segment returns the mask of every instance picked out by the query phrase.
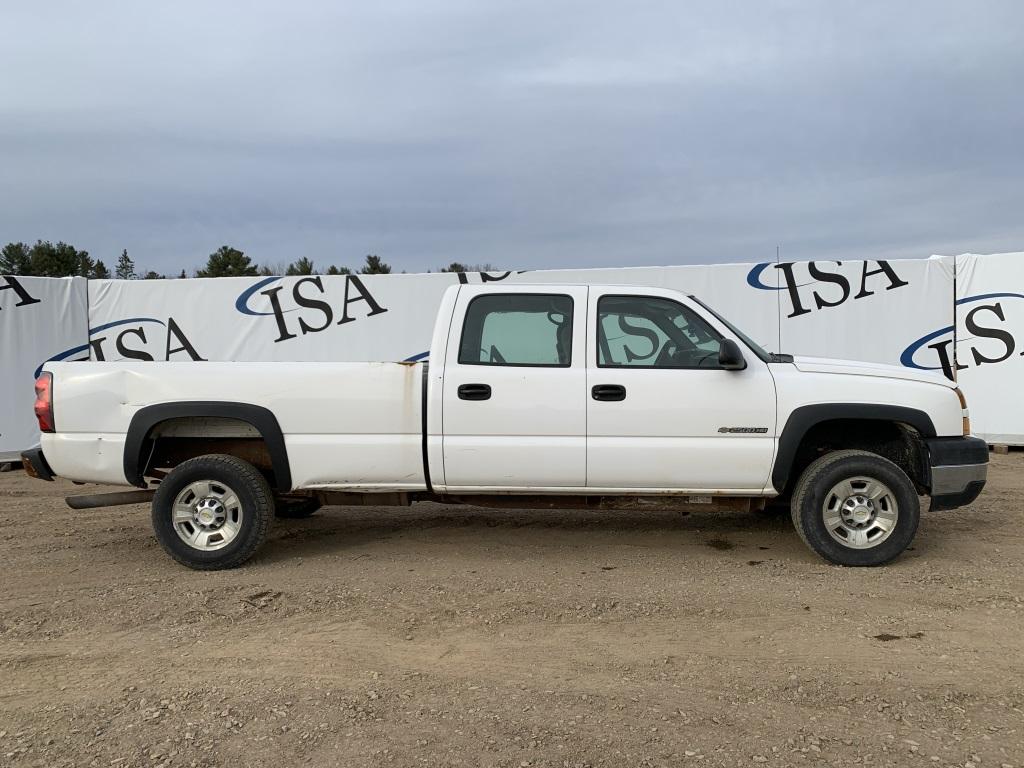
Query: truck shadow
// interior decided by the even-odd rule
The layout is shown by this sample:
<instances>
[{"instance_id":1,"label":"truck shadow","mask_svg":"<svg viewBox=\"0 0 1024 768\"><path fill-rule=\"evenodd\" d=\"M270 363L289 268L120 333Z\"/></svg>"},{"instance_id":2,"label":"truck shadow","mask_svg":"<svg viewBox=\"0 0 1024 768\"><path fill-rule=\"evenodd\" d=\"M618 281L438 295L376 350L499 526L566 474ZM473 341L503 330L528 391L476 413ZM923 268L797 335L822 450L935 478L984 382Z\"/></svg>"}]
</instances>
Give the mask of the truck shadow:
<instances>
[{"instance_id":1,"label":"truck shadow","mask_svg":"<svg viewBox=\"0 0 1024 768\"><path fill-rule=\"evenodd\" d=\"M296 557L338 556L369 557L420 554L449 557L478 557L482 553L541 559L581 549L635 548L651 553L681 553L755 566L774 559L827 565L803 543L795 532L788 513L718 511L688 513L660 510L496 509L470 506L422 503L407 507L326 507L305 520L277 520L260 558L274 563ZM888 567L896 566L943 549L950 539L958 536L955 519L924 514L921 529L909 549Z\"/></svg>"},{"instance_id":2,"label":"truck shadow","mask_svg":"<svg viewBox=\"0 0 1024 768\"><path fill-rule=\"evenodd\" d=\"M787 515L771 516L760 513L722 512L694 513L627 510L512 510L424 503L405 508L327 507L305 520L278 520L262 553L262 558L272 560L349 551L363 553L394 551L395 541L402 541L401 548L450 544L457 549L471 541L475 548L545 548L627 546L673 550L683 545L700 547L710 555L738 550L733 555L747 557L767 549L800 552L805 550Z\"/></svg>"}]
</instances>

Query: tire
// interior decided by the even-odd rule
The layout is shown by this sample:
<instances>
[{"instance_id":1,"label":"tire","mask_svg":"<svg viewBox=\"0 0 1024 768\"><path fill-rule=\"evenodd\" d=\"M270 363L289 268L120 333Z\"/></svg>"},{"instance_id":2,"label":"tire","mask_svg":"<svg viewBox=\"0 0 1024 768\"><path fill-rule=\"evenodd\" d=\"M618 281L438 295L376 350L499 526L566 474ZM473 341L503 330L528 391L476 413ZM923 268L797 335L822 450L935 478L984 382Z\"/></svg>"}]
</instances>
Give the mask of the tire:
<instances>
[{"instance_id":1,"label":"tire","mask_svg":"<svg viewBox=\"0 0 1024 768\"><path fill-rule=\"evenodd\" d=\"M794 489L791 510L793 523L802 540L821 557L837 565L867 567L883 565L898 557L912 542L919 524L920 502L914 485L902 469L887 459L869 452L857 450L843 450L827 454L813 462L802 474Z\"/></svg>"},{"instance_id":2,"label":"tire","mask_svg":"<svg viewBox=\"0 0 1024 768\"><path fill-rule=\"evenodd\" d=\"M276 497L274 500L276 517L286 519L297 519L308 518L323 506L318 499L306 497Z\"/></svg>"},{"instance_id":3,"label":"tire","mask_svg":"<svg viewBox=\"0 0 1024 768\"><path fill-rule=\"evenodd\" d=\"M237 567L253 556L266 539L274 516L274 505L271 490L265 478L250 464L230 455L206 455L185 461L172 470L158 487L152 503L152 524L159 543L172 558L190 568L198 570L217 570Z\"/></svg>"}]
</instances>

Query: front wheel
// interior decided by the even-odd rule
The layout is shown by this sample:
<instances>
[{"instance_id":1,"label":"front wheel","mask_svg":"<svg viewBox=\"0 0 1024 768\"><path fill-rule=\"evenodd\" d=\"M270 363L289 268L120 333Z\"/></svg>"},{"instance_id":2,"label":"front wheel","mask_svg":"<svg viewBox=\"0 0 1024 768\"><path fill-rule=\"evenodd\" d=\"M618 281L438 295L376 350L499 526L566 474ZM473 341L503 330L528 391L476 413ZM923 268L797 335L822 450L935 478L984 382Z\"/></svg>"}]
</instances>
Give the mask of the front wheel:
<instances>
[{"instance_id":1,"label":"front wheel","mask_svg":"<svg viewBox=\"0 0 1024 768\"><path fill-rule=\"evenodd\" d=\"M795 528L805 543L826 560L843 566L878 566L892 561L910 545L917 530L920 514L920 502L913 483L902 469L887 459L865 451L844 450L827 454L813 462L802 474L793 492L791 514Z\"/></svg>"},{"instance_id":2,"label":"front wheel","mask_svg":"<svg viewBox=\"0 0 1024 768\"><path fill-rule=\"evenodd\" d=\"M214 570L232 568L242 564L254 554L266 539L274 516L274 503L267 480L251 465L230 455L207 455L185 461L170 472L157 489L152 504L152 523L157 539L166 552L180 563L196 570Z\"/></svg>"}]
</instances>

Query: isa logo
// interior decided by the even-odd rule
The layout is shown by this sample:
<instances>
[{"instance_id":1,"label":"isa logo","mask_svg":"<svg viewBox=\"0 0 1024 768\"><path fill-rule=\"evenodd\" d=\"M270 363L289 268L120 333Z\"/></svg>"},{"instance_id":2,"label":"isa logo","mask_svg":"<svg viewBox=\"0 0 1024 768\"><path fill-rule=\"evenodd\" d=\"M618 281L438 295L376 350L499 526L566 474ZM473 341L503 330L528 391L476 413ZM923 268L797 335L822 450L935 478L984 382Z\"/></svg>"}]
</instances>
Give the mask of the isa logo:
<instances>
[{"instance_id":1,"label":"isa logo","mask_svg":"<svg viewBox=\"0 0 1024 768\"><path fill-rule=\"evenodd\" d=\"M137 317L105 323L89 330L89 343L66 350L48 359L36 369L35 376L39 375L45 362L81 360L108 361L128 360L147 361L164 361L179 360L206 361L172 316L164 320L147 317Z\"/></svg>"},{"instance_id":2,"label":"isa logo","mask_svg":"<svg viewBox=\"0 0 1024 768\"><path fill-rule=\"evenodd\" d=\"M285 342L298 337L322 332L335 325L343 325L388 312L375 297L358 275L345 275L343 281L329 280L326 288L321 276L302 277L289 285L273 285L284 279L280 277L269 277L256 283L241 293L236 300L235 307L238 312L252 316L273 316L276 322L277 336L273 343ZM265 297L271 311L255 308L256 295Z\"/></svg>"},{"instance_id":3,"label":"isa logo","mask_svg":"<svg viewBox=\"0 0 1024 768\"><path fill-rule=\"evenodd\" d=\"M0 310L4 309L4 303L5 291L11 291L10 296L15 302L11 305L14 309L26 306L41 303L41 299L33 297L15 276L9 275L0 275Z\"/></svg>"},{"instance_id":4,"label":"isa logo","mask_svg":"<svg viewBox=\"0 0 1024 768\"><path fill-rule=\"evenodd\" d=\"M842 266L842 261L822 262L782 262L777 264L768 262L755 265L747 275L747 284L754 288L762 290L785 291L790 305L789 319L818 311L841 306L847 302L872 296L878 290L890 291L909 285L887 261L861 261L860 275L851 275L846 272L824 268L823 264ZM770 269L776 271L773 279L766 280L765 274Z\"/></svg>"},{"instance_id":5,"label":"isa logo","mask_svg":"<svg viewBox=\"0 0 1024 768\"><path fill-rule=\"evenodd\" d=\"M899 359L904 366L924 370L941 370L947 378L954 380L956 371L980 366L999 364L1015 356L1023 356L1024 352L1018 353L1016 329L1024 328L1024 293L996 292L961 298L956 301L957 308L963 307L963 333L952 325L934 331L909 344Z\"/></svg>"},{"instance_id":6,"label":"isa logo","mask_svg":"<svg viewBox=\"0 0 1024 768\"><path fill-rule=\"evenodd\" d=\"M286 342L301 336L321 333L332 327L363 321L390 311L390 307L385 306L379 295L374 293L359 275L345 275L324 280L321 275L297 278L268 277L255 283L240 294L235 301L235 308L241 314L257 317L274 317L277 335L273 343ZM508 278L512 272L495 275L479 272L480 282L497 282ZM469 273L459 272L457 276L460 283L467 285L470 281Z\"/></svg>"}]
</instances>

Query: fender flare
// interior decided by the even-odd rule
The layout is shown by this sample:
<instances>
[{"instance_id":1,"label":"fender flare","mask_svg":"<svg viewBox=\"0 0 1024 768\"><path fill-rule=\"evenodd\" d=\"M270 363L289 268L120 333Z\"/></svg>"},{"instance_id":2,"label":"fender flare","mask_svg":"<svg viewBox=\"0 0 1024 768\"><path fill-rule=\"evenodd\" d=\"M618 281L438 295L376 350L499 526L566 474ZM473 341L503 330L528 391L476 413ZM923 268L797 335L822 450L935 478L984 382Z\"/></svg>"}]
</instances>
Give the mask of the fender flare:
<instances>
[{"instance_id":1,"label":"fender flare","mask_svg":"<svg viewBox=\"0 0 1024 768\"><path fill-rule=\"evenodd\" d=\"M780 435L776 457L772 471L772 484L780 494L786 487L799 446L810 429L820 423L840 419L878 421L906 424L914 428L925 438L936 437L936 431L930 415L921 410L903 406L867 403L824 403L798 407L791 412Z\"/></svg>"},{"instance_id":2,"label":"fender flare","mask_svg":"<svg viewBox=\"0 0 1024 768\"><path fill-rule=\"evenodd\" d=\"M124 474L130 484L140 487L146 487L143 475L146 459L143 453L151 433L157 425L170 419L196 417L217 417L234 419L247 423L259 432L265 443L272 462L275 489L284 492L291 490L291 476L286 446L282 430L274 414L266 408L246 403L215 401L184 401L146 406L137 411L132 418L126 437L123 461Z\"/></svg>"}]
</instances>

